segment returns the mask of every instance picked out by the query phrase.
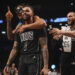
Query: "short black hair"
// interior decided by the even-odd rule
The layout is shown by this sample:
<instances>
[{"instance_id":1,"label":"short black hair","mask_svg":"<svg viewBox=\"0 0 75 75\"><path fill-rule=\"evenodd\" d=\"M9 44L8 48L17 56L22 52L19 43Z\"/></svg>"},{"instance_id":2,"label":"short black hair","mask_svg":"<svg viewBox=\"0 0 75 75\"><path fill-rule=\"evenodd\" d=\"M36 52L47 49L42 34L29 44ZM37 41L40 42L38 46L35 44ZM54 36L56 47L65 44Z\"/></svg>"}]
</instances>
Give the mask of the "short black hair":
<instances>
[{"instance_id":1,"label":"short black hair","mask_svg":"<svg viewBox=\"0 0 75 75\"><path fill-rule=\"evenodd\" d=\"M20 13L20 12L24 6L24 4L20 4L15 7L15 11L16 13Z\"/></svg>"},{"instance_id":2,"label":"short black hair","mask_svg":"<svg viewBox=\"0 0 75 75\"><path fill-rule=\"evenodd\" d=\"M25 7L29 7L32 11L34 14L34 11L33 6L29 5L24 5L23 8Z\"/></svg>"},{"instance_id":3,"label":"short black hair","mask_svg":"<svg viewBox=\"0 0 75 75\"><path fill-rule=\"evenodd\" d=\"M74 13L75 16L75 12L74 11L70 11L69 13L68 11L68 15L70 13Z\"/></svg>"}]
</instances>

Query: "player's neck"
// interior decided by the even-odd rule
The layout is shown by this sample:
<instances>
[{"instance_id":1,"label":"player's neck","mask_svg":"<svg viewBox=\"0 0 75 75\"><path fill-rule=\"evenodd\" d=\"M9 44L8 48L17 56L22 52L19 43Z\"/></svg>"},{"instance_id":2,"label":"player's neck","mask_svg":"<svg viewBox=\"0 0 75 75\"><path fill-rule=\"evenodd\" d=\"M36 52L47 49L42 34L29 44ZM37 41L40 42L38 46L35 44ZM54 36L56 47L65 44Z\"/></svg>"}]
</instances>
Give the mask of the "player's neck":
<instances>
[{"instance_id":1,"label":"player's neck","mask_svg":"<svg viewBox=\"0 0 75 75\"><path fill-rule=\"evenodd\" d=\"M25 24L29 24L33 23L33 18L32 16L29 20L25 21Z\"/></svg>"}]
</instances>

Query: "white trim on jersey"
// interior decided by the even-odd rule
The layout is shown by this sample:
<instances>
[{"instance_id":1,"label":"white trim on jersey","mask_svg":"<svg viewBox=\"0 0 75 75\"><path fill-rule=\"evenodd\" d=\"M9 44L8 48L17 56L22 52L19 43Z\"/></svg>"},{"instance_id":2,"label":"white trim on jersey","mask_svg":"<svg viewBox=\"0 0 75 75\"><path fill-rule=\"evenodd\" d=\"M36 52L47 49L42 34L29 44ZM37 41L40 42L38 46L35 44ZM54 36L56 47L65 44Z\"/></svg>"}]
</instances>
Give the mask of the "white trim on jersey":
<instances>
[{"instance_id":1,"label":"white trim on jersey","mask_svg":"<svg viewBox=\"0 0 75 75\"><path fill-rule=\"evenodd\" d=\"M71 37L70 37L63 35L63 41L62 45L63 45L64 52L71 52L71 48L72 44L71 41ZM62 28L61 26L62 30L69 31L71 31L70 26L62 26Z\"/></svg>"}]
</instances>

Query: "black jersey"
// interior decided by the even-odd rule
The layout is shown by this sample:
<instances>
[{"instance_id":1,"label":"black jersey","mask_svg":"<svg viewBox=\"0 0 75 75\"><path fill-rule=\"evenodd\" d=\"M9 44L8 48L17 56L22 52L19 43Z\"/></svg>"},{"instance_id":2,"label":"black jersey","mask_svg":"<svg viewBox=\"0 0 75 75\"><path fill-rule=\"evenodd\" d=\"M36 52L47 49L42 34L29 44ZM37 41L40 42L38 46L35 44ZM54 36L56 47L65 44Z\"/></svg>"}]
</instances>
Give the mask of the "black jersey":
<instances>
[{"instance_id":1,"label":"black jersey","mask_svg":"<svg viewBox=\"0 0 75 75\"><path fill-rule=\"evenodd\" d=\"M19 45L20 46L19 51L21 54L30 53L38 53L39 51L39 38L42 37L46 37L46 33L45 29L37 29L39 30L33 29L35 30L27 30L22 33L18 35L17 34L15 40L18 41Z\"/></svg>"}]
</instances>

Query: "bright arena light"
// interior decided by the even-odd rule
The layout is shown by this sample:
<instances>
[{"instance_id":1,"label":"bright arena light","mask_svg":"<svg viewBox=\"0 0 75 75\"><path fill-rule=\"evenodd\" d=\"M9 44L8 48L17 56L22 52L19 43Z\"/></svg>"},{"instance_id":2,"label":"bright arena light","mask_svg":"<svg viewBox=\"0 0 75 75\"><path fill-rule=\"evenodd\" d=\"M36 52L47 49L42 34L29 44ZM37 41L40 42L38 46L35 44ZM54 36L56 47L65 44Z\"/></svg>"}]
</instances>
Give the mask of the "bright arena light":
<instances>
[{"instance_id":1,"label":"bright arena light","mask_svg":"<svg viewBox=\"0 0 75 75\"><path fill-rule=\"evenodd\" d=\"M67 17L61 17L59 18L54 19L52 18L51 17L50 22L56 23L63 22L67 22Z\"/></svg>"},{"instance_id":2,"label":"bright arena light","mask_svg":"<svg viewBox=\"0 0 75 75\"><path fill-rule=\"evenodd\" d=\"M6 34L6 32L4 31L0 32L3 34Z\"/></svg>"},{"instance_id":3,"label":"bright arena light","mask_svg":"<svg viewBox=\"0 0 75 75\"><path fill-rule=\"evenodd\" d=\"M0 20L0 24L4 23L3 22L3 20Z\"/></svg>"},{"instance_id":4,"label":"bright arena light","mask_svg":"<svg viewBox=\"0 0 75 75\"><path fill-rule=\"evenodd\" d=\"M55 69L56 67L56 65L54 63L52 66L51 64L51 69Z\"/></svg>"}]
</instances>

